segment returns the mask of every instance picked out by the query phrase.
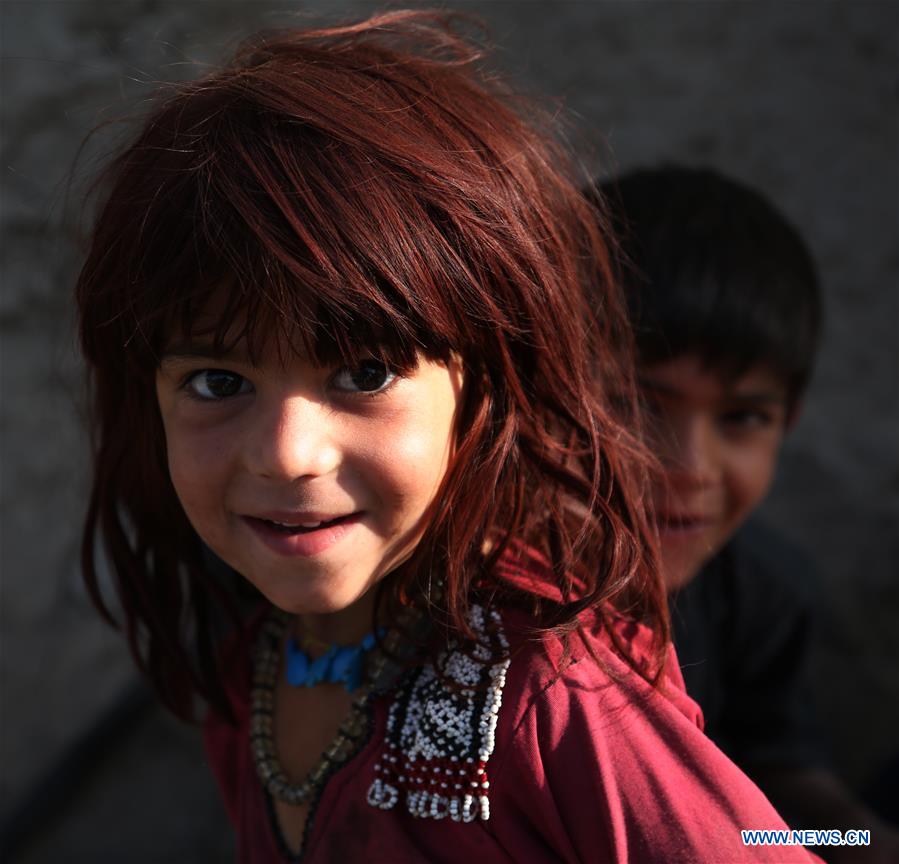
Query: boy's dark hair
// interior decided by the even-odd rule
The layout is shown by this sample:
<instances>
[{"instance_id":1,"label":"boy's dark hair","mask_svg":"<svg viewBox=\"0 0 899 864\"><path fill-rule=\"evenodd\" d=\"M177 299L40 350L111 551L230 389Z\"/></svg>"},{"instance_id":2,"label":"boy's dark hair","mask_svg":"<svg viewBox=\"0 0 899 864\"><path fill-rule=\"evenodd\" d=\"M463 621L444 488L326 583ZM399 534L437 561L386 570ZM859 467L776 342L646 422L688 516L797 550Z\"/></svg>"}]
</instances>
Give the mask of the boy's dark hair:
<instances>
[{"instance_id":1,"label":"boy's dark hair","mask_svg":"<svg viewBox=\"0 0 899 864\"><path fill-rule=\"evenodd\" d=\"M766 364L784 379L791 408L801 396L810 376L817 345L821 314L818 279L812 257L796 229L758 192L711 170L668 166L634 171L598 187L621 241L621 279L626 290L640 363L652 364L698 349L707 363L737 376L756 364Z\"/></svg>"}]
</instances>

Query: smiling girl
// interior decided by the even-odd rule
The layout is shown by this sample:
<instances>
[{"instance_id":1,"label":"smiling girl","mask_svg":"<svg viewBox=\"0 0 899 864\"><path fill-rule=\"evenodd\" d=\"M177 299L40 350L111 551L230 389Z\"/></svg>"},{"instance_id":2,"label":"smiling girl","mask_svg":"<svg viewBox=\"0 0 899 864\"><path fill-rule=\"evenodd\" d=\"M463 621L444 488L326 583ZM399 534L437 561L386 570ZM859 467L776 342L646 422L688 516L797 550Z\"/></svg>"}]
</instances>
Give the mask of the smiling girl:
<instances>
[{"instance_id":1,"label":"smiling girl","mask_svg":"<svg viewBox=\"0 0 899 864\"><path fill-rule=\"evenodd\" d=\"M104 613L97 562L102 538L134 657L172 711L189 718L197 696L206 702L206 749L236 829L240 862L315 861L450 862L808 860L800 848L744 848L737 829L783 827L762 794L706 739L669 650L664 600L643 508L647 462L637 439L629 338L602 237L562 149L529 126L495 79L478 72L477 54L440 15L399 12L346 27L257 36L227 65L196 82L163 89L138 135L105 173L91 248L77 287L82 340L93 382L97 454L82 557L87 584ZM598 314L584 301L587 286L603 286ZM234 570L251 595L240 603Z\"/></svg>"}]
</instances>

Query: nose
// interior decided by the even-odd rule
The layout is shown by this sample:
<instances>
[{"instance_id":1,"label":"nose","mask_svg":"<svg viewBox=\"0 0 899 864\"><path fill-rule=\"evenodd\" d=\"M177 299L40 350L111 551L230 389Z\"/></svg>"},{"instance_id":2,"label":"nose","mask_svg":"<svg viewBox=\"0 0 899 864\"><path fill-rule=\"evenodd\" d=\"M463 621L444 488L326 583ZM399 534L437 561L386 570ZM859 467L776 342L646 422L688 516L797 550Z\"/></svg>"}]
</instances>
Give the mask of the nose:
<instances>
[{"instance_id":1,"label":"nose","mask_svg":"<svg viewBox=\"0 0 899 864\"><path fill-rule=\"evenodd\" d=\"M669 482L676 487L685 490L698 490L710 487L716 482L720 460L718 452L719 445L714 424L710 418L700 417L692 417L671 424L665 432L661 455Z\"/></svg>"},{"instance_id":2,"label":"nose","mask_svg":"<svg viewBox=\"0 0 899 864\"><path fill-rule=\"evenodd\" d=\"M333 409L313 399L299 395L291 395L272 400L270 404L261 408L252 421L252 427L248 436L245 457L248 469L254 474L271 479L289 481L326 475L338 467L341 457L337 424Z\"/></svg>"}]
</instances>

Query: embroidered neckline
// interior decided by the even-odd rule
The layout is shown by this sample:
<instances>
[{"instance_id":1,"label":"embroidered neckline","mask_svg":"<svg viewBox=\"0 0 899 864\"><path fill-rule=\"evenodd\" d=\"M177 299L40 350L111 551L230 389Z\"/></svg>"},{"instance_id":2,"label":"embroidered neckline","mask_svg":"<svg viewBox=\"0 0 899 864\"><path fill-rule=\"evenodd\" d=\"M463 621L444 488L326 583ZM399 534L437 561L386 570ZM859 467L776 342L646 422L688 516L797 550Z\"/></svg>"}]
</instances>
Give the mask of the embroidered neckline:
<instances>
[{"instance_id":1,"label":"embroidered neckline","mask_svg":"<svg viewBox=\"0 0 899 864\"><path fill-rule=\"evenodd\" d=\"M495 748L495 733L509 659L507 642L498 613L473 604L469 613L469 623L477 639L471 647L455 642L439 655L436 664L425 664L395 696L388 715L385 751L374 768L375 776L366 799L373 808L392 809L404 793L406 808L412 816L465 822L490 819L488 762Z\"/></svg>"}]
</instances>

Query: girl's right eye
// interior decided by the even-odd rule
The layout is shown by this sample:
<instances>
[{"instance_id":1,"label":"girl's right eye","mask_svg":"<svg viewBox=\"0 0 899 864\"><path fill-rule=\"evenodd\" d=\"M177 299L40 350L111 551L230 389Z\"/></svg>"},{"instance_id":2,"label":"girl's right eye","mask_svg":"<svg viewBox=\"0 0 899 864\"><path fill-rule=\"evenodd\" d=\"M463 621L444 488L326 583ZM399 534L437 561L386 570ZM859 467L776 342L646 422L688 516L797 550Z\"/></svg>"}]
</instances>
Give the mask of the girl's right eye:
<instances>
[{"instance_id":1,"label":"girl's right eye","mask_svg":"<svg viewBox=\"0 0 899 864\"><path fill-rule=\"evenodd\" d=\"M191 374L185 384L186 389L193 398L208 401L220 401L252 391L252 387L249 380L235 373L224 370L210 369L204 369Z\"/></svg>"}]
</instances>

